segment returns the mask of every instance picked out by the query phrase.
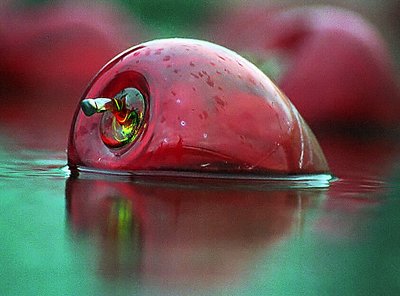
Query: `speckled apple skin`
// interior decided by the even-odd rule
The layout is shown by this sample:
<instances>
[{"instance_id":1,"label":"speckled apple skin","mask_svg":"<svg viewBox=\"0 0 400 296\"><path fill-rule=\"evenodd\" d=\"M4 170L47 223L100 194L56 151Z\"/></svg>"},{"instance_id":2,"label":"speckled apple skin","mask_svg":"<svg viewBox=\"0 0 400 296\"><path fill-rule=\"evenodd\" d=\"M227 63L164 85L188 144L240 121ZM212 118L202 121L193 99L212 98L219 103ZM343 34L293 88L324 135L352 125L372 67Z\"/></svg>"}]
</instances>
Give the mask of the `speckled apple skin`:
<instances>
[{"instance_id":1,"label":"speckled apple skin","mask_svg":"<svg viewBox=\"0 0 400 296\"><path fill-rule=\"evenodd\" d=\"M313 133L287 98L258 68L234 52L223 47L204 41L177 38L151 41L131 48L117 56L100 71L89 86L81 98L112 97L126 87L136 87L144 94L147 105L144 125L136 140L120 148L109 148L102 142L99 129L102 113L88 117L77 107L70 134L68 149L68 162L70 167L75 168L79 166L100 169L130 171L181 171L266 174L297 174L329 172L327 162Z\"/></svg>"}]
</instances>

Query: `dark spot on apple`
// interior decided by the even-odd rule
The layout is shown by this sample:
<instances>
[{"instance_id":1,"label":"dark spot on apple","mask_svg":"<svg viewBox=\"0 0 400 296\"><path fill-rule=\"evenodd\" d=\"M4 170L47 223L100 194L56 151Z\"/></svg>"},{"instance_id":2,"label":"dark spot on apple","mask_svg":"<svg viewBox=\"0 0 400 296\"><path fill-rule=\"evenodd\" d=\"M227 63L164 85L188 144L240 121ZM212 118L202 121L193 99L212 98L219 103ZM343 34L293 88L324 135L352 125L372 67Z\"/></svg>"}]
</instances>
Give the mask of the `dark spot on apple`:
<instances>
[{"instance_id":1,"label":"dark spot on apple","mask_svg":"<svg viewBox=\"0 0 400 296\"><path fill-rule=\"evenodd\" d=\"M210 76L209 75L206 82L210 87L214 87L214 82L212 81Z\"/></svg>"},{"instance_id":2,"label":"dark spot on apple","mask_svg":"<svg viewBox=\"0 0 400 296\"><path fill-rule=\"evenodd\" d=\"M227 103L218 96L215 96L213 97L216 103L222 107L224 107L226 104Z\"/></svg>"},{"instance_id":3,"label":"dark spot on apple","mask_svg":"<svg viewBox=\"0 0 400 296\"><path fill-rule=\"evenodd\" d=\"M164 48L160 48L156 50L155 55L161 55L163 50L164 50Z\"/></svg>"}]
</instances>

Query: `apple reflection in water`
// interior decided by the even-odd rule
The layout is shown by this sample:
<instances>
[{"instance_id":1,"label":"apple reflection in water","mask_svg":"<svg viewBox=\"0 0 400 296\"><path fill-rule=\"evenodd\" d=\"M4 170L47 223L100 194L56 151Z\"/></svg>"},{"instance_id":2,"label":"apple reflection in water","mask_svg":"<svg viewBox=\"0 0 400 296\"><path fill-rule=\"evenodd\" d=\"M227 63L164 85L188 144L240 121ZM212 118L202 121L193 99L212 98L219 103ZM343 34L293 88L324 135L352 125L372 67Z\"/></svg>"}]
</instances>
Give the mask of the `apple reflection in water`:
<instances>
[{"instance_id":1,"label":"apple reflection in water","mask_svg":"<svg viewBox=\"0 0 400 296\"><path fill-rule=\"evenodd\" d=\"M87 254L97 253L96 260L90 262L95 270L106 278L127 278L158 285L175 286L206 286L221 285L243 278L257 260L271 247L296 229L300 230L307 207L314 206L325 193L321 190L259 190L233 187L231 183L218 187L203 183L172 184L163 182L141 183L118 180L112 180L106 179L72 178L68 179L66 192L69 222L73 236L78 242L80 237L90 241L94 249Z\"/></svg>"},{"instance_id":2,"label":"apple reflection in water","mask_svg":"<svg viewBox=\"0 0 400 296\"><path fill-rule=\"evenodd\" d=\"M367 222L373 218L380 206L387 202L388 194L392 185L388 181L400 156L400 146L396 136L383 135L379 137L371 135L340 135L330 134L318 138L333 172L338 179L331 183L324 202L320 207L322 214L316 222L315 227L318 233L322 233L332 239L358 240Z\"/></svg>"}]
</instances>

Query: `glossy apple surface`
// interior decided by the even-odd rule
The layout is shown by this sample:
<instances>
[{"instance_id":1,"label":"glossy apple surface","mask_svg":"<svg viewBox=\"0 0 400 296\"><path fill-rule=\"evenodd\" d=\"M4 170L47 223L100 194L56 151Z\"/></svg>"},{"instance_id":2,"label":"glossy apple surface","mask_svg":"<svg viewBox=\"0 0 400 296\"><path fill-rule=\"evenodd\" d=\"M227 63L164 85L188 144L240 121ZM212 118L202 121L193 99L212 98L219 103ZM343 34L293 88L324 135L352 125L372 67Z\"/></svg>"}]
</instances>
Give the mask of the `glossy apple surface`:
<instances>
[{"instance_id":1,"label":"glossy apple surface","mask_svg":"<svg viewBox=\"0 0 400 296\"><path fill-rule=\"evenodd\" d=\"M323 154L313 134L294 107L281 91L255 66L237 54L223 47L203 41L187 39L165 39L144 43L125 51L110 62L99 72L83 95L81 103L89 98L118 98L125 90L134 89L142 94L140 117L141 125L126 143L116 146L105 140L111 138L115 128L108 121L112 116L110 111L89 116L78 106L71 130L68 151L68 161L71 168L82 167L129 171L183 171L292 174L327 172L329 170Z\"/></svg>"}]
</instances>

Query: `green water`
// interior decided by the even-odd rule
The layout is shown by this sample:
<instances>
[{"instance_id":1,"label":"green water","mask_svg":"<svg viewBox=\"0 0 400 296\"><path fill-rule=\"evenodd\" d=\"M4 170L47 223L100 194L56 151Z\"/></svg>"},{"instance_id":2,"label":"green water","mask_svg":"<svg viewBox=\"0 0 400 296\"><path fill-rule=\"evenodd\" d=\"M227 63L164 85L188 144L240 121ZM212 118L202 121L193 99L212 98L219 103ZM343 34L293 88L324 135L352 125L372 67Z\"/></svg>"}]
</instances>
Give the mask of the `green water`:
<instances>
[{"instance_id":1,"label":"green water","mask_svg":"<svg viewBox=\"0 0 400 296\"><path fill-rule=\"evenodd\" d=\"M13 151L8 148L0 149L0 230L2 235L0 245L0 295L398 295L400 291L400 222L399 155L396 149L386 149L387 143L359 144L365 149L350 151L348 143L327 149L327 158L336 161L330 165L339 179L328 188L252 190L247 188L212 188L204 184L183 185L140 181L104 175L86 174L77 178L69 177L69 172L65 167L65 153L23 150ZM343 151L349 152L345 158Z\"/></svg>"}]
</instances>

